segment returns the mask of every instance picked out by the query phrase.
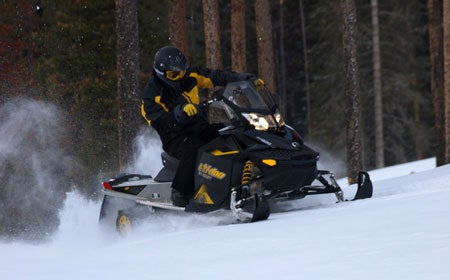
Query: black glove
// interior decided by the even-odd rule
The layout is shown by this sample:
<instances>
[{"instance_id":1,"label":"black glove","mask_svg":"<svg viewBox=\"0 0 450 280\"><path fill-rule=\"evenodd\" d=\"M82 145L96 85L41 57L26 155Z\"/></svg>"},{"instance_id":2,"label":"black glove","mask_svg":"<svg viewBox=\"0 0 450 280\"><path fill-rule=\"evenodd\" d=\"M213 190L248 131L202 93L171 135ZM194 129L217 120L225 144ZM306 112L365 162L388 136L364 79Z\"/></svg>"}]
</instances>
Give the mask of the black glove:
<instances>
[{"instance_id":1,"label":"black glove","mask_svg":"<svg viewBox=\"0 0 450 280\"><path fill-rule=\"evenodd\" d=\"M174 116L176 120L178 123L182 123L189 119L190 118L196 116L198 112L197 106L195 104L189 103L185 103L187 104L180 104L175 107L173 111Z\"/></svg>"}]
</instances>

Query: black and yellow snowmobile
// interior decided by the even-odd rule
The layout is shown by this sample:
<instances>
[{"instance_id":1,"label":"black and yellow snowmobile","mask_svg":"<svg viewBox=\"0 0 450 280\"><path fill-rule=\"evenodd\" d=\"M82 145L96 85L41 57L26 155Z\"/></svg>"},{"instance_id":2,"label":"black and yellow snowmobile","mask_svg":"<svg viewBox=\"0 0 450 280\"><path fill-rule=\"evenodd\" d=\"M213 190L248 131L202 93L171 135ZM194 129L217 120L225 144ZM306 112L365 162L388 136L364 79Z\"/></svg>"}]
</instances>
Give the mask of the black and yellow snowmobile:
<instances>
[{"instance_id":1,"label":"black and yellow snowmobile","mask_svg":"<svg viewBox=\"0 0 450 280\"><path fill-rule=\"evenodd\" d=\"M305 144L299 134L291 127L285 124L272 95L267 88L256 88L250 81L229 83L224 89L215 93L214 98L201 105L213 111L216 118L227 126L220 130L221 135L198 150L195 177L195 193L185 208L173 206L171 199L171 183L179 162L163 151L162 156L163 168L154 178L150 175L128 174L122 175L103 183L104 198L100 214L100 221L116 220L117 229L123 233L128 229L135 218L154 214L162 209L189 212L209 212L227 208L241 221L256 221L268 219L270 212L270 205L273 201L300 199L308 195L335 194L338 202L344 201L343 193L331 172L317 169L319 154ZM361 171L355 200L372 197L372 185L367 173Z\"/></svg>"}]
</instances>

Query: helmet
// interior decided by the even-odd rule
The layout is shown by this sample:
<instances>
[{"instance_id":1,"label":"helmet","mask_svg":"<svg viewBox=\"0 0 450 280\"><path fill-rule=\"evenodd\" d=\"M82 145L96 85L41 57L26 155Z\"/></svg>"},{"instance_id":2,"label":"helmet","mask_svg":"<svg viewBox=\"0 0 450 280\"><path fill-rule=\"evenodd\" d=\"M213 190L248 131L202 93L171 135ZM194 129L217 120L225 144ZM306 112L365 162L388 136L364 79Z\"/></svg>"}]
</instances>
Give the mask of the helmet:
<instances>
[{"instance_id":1,"label":"helmet","mask_svg":"<svg viewBox=\"0 0 450 280\"><path fill-rule=\"evenodd\" d=\"M155 55L153 67L155 72L160 79L169 86L175 88L179 88L180 81L184 76L188 67L188 63L186 58L182 52L178 48L171 46L167 46L158 50Z\"/></svg>"}]
</instances>

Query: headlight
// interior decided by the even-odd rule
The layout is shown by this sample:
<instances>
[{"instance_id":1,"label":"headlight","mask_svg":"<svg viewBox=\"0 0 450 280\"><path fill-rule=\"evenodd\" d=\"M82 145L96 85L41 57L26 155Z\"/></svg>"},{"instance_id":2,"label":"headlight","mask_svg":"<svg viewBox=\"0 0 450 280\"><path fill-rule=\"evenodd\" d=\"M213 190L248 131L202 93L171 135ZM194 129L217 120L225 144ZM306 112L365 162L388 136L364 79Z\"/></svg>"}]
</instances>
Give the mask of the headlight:
<instances>
[{"instance_id":1,"label":"headlight","mask_svg":"<svg viewBox=\"0 0 450 280\"><path fill-rule=\"evenodd\" d=\"M269 115L263 115L256 113L243 113L242 115L247 119L250 124L254 126L256 130L267 130L270 128L277 128L277 124L273 118Z\"/></svg>"},{"instance_id":2,"label":"headlight","mask_svg":"<svg viewBox=\"0 0 450 280\"><path fill-rule=\"evenodd\" d=\"M276 121L281 128L284 124L285 126L285 124L284 120L281 114L278 109L277 109L274 115Z\"/></svg>"}]
</instances>

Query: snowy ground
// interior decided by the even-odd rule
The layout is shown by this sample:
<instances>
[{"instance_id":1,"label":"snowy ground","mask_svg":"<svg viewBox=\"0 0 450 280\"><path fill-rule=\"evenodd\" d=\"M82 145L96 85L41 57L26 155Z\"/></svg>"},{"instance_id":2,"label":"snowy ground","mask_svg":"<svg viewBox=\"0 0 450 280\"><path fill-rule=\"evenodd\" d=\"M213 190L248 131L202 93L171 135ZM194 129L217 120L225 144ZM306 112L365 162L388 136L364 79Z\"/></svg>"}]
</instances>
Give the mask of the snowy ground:
<instances>
[{"instance_id":1,"label":"snowy ground","mask_svg":"<svg viewBox=\"0 0 450 280\"><path fill-rule=\"evenodd\" d=\"M100 203L86 200L76 193L70 193L60 214L62 223L57 233L48 244L34 245L22 243L0 243L0 278L5 280L98 279L322 279L450 279L450 165L434 169L434 160L430 159L370 172L374 185L374 195L372 199L336 204L333 196L315 197L284 206L292 211L272 214L267 221L250 224L218 225L219 217L197 215L182 217L171 215L159 218L141 225L130 237L123 238L99 228L97 220ZM354 186L343 186L346 197L351 198L354 193Z\"/></svg>"}]
</instances>

